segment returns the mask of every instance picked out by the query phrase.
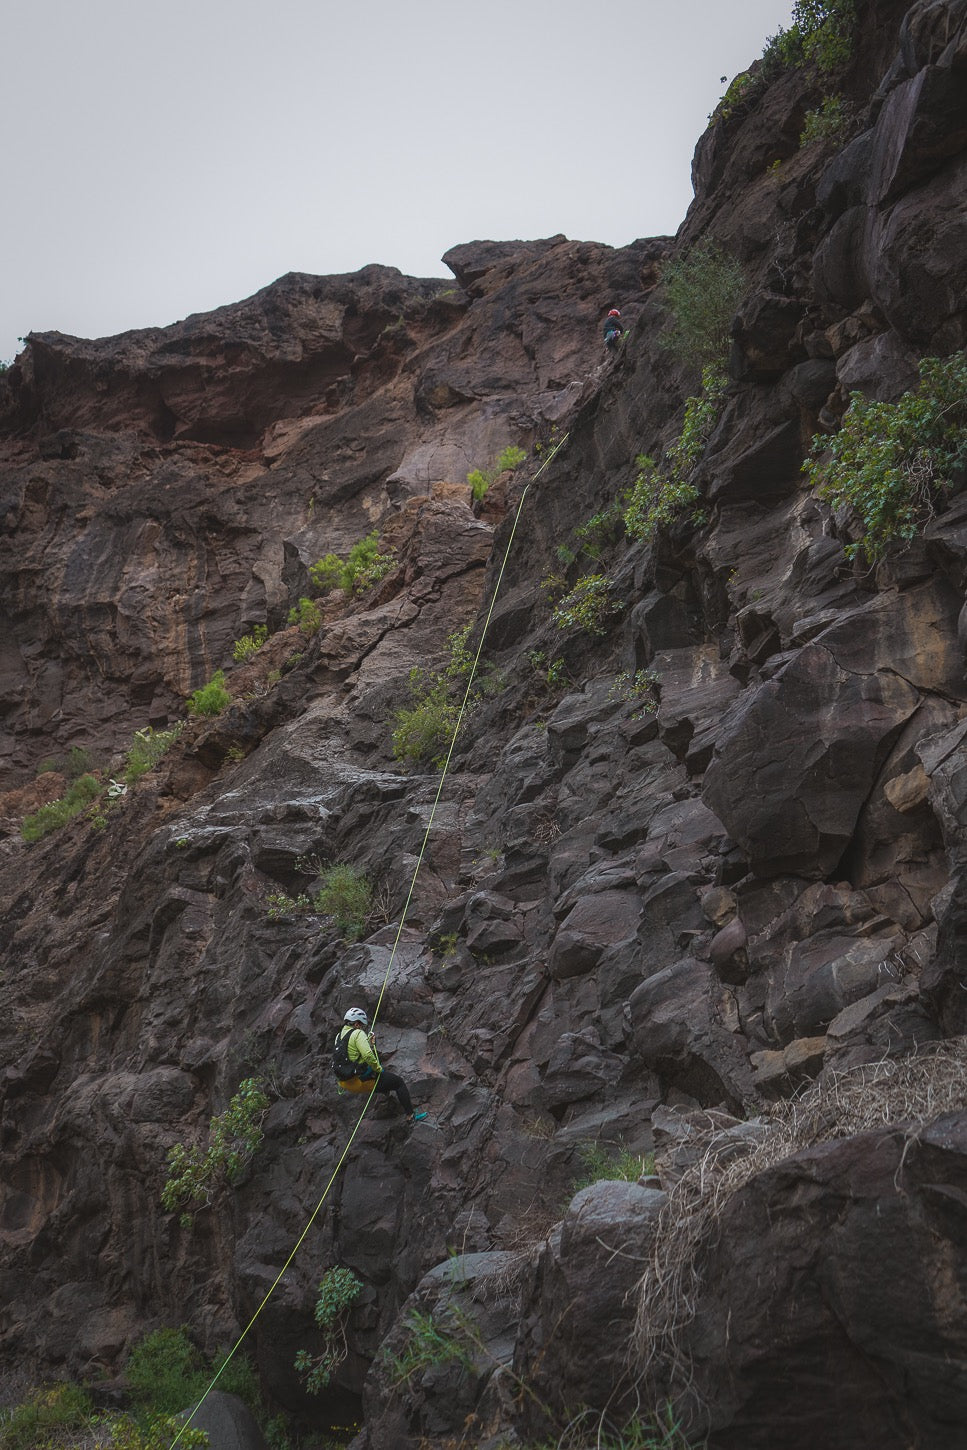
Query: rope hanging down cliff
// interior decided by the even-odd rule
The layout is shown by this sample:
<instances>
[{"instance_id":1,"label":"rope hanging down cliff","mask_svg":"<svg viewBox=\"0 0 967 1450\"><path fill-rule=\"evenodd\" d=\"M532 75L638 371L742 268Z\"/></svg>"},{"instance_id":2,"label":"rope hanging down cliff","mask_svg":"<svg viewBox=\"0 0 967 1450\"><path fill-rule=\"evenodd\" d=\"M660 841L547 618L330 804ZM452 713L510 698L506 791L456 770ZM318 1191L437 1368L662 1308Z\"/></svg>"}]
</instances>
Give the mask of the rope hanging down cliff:
<instances>
[{"instance_id":1,"label":"rope hanging down cliff","mask_svg":"<svg viewBox=\"0 0 967 1450\"><path fill-rule=\"evenodd\" d=\"M555 445L521 494L466 685L430 812L371 1021L371 1026L375 1025L392 972L411 902L427 848L432 827L476 675L489 628L528 492L568 441L568 432ZM242 1344L292 1263L316 1220L347 1157L351 1146L372 1102L372 1095L366 1094L358 1117L319 1199L303 1230L271 1285L199 1400L185 1420L168 1450L174 1450L226 1367Z\"/></svg>"}]
</instances>

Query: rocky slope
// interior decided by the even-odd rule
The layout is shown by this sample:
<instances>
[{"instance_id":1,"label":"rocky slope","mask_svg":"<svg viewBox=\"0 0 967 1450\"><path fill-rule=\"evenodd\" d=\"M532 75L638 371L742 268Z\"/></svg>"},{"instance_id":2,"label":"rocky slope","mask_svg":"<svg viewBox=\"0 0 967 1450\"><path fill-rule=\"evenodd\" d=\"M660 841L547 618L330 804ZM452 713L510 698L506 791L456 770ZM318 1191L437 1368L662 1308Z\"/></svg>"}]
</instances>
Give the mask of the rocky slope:
<instances>
[{"instance_id":1,"label":"rocky slope","mask_svg":"<svg viewBox=\"0 0 967 1450\"><path fill-rule=\"evenodd\" d=\"M759 75L696 149L696 199L680 235L616 249L564 240L471 244L447 254L454 285L373 267L346 278L285 277L245 303L168 328L94 342L35 335L2 383L2 702L4 757L0 1354L8 1374L112 1376L146 1330L185 1320L210 1351L229 1343L256 1311L325 1189L357 1115L329 1082L329 1041L346 1006L380 998L380 1045L432 1116L411 1130L390 1103L369 1110L313 1228L248 1338L269 1395L311 1424L360 1413L359 1449L535 1440L585 1410L616 1423L667 1398L710 1446L949 1446L967 1417L962 1269L967 1172L963 970L967 701L962 640L967 544L964 495L948 494L920 538L870 571L846 556L852 524L820 499L800 469L814 431L835 429L852 388L891 401L913 382L919 357L964 348L967 5L861 5L861 45L835 83L851 109L847 135L799 146L799 133L831 83L810 64ZM695 472L705 510L637 543L598 525L593 559L575 532L629 489L637 457L673 443L694 378L663 349L662 260L712 236L744 266L723 409ZM193 718L160 763L117 803L28 845L19 821L65 782L36 765L80 746L108 778L137 730L170 728L215 669L226 669L233 703L214 720ZM483 649L483 689L465 723L437 805L438 773L400 767L390 739L412 666L441 667L449 633L468 622L479 640L499 581ZM171 1144L204 1141L207 1122L251 1075L268 1084L266 1139L243 1178L185 1226L159 1203ZM306 1397L292 1363L313 1342L315 1285L330 1266L350 1266L364 1286L347 1322L349 1354L327 1396ZM369 592L324 599L318 632L286 624L315 560L377 529L394 566ZM376 882L382 916L351 946L326 917L281 909L328 862L351 862ZM544 579L606 573L613 607L600 635L554 624ZM576 1186L589 1146L658 1155L658 1177ZM413 1338L412 1308L434 1311L462 1358L392 1372ZM464 479L513 443L531 459L474 508ZM617 302L630 329L616 362L601 361L600 320ZM649 1260L695 1274L687 1318ZM271 632L264 649L233 669L232 643L258 625ZM790 1099L812 1084L796 1133L786 1130ZM943 1044L925 1074L900 1073Z\"/></svg>"}]
</instances>

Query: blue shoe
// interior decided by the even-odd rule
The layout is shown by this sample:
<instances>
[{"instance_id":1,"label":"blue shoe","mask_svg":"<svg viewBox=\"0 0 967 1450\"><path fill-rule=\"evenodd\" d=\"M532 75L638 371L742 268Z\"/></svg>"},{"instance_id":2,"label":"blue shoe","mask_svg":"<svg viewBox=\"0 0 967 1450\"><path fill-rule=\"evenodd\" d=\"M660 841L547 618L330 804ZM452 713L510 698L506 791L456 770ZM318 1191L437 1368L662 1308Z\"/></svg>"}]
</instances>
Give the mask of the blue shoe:
<instances>
[{"instance_id":1,"label":"blue shoe","mask_svg":"<svg viewBox=\"0 0 967 1450\"><path fill-rule=\"evenodd\" d=\"M410 1122L417 1122L426 1119L428 1116L427 1112L423 1111L424 1112L414 1112L410 1117Z\"/></svg>"}]
</instances>

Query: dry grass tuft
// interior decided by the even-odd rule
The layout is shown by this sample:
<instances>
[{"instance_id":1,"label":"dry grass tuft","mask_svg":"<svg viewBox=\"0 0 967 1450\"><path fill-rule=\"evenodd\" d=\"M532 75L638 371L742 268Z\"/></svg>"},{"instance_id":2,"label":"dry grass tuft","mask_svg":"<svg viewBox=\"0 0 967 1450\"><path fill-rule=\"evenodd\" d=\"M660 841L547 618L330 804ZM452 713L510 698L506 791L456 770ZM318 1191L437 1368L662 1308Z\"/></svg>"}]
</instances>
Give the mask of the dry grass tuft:
<instances>
[{"instance_id":1,"label":"dry grass tuft","mask_svg":"<svg viewBox=\"0 0 967 1450\"><path fill-rule=\"evenodd\" d=\"M910 1139L926 1123L943 1114L967 1107L967 1038L960 1038L902 1060L886 1059L841 1072L829 1071L797 1099L776 1104L761 1136L740 1140L711 1124L698 1147L700 1156L672 1187L661 1213L646 1269L638 1285L638 1311L632 1349L643 1375L680 1394L692 1388L691 1364L682 1343L683 1332L694 1316L701 1284L698 1266L700 1251L708 1243L730 1198L753 1178L796 1153L825 1142L892 1125L908 1124Z\"/></svg>"}]
</instances>

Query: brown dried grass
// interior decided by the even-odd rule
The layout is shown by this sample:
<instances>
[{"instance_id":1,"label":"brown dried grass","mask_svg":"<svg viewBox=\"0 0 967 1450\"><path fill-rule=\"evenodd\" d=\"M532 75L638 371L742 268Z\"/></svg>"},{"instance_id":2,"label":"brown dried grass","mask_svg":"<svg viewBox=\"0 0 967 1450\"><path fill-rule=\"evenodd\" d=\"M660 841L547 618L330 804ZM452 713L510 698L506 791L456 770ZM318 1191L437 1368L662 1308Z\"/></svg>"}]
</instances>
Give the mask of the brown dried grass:
<instances>
[{"instance_id":1,"label":"brown dried grass","mask_svg":"<svg viewBox=\"0 0 967 1450\"><path fill-rule=\"evenodd\" d=\"M761 1138L739 1143L712 1122L695 1144L700 1156L671 1188L661 1212L646 1268L637 1286L637 1317L631 1350L639 1373L667 1393L681 1394L693 1389L691 1364L682 1336L695 1315L701 1284L699 1264L702 1249L712 1240L727 1202L751 1180L792 1155L819 1144L892 1125L908 1125L908 1140L912 1140L924 1124L947 1112L967 1108L967 1038L959 1038L901 1060L886 1059L844 1071L828 1071L797 1099L776 1104L766 1120L769 1129Z\"/></svg>"}]
</instances>

